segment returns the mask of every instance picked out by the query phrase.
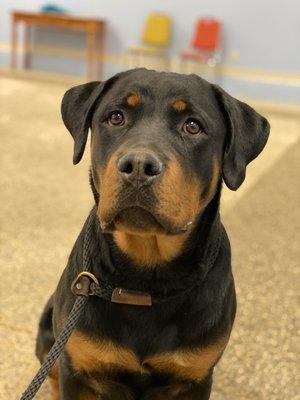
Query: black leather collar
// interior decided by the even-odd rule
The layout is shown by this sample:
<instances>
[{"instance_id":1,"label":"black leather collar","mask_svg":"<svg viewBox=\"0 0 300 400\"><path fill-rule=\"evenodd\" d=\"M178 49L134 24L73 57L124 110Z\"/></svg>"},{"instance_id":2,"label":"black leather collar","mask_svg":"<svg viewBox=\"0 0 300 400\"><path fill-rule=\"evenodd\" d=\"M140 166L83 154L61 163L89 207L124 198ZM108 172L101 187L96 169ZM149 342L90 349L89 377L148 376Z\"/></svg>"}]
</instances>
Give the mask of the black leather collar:
<instances>
[{"instance_id":1,"label":"black leather collar","mask_svg":"<svg viewBox=\"0 0 300 400\"><path fill-rule=\"evenodd\" d=\"M219 253L222 240L223 232L222 225L218 222L218 230L206 251L203 259L197 268L206 272L197 274L193 282L186 287L177 291L159 296L155 296L150 293L139 291L131 290L121 287L114 286L109 283L97 279L97 277L87 270L81 272L73 282L71 288L73 294L87 296L96 296L108 302L139 306L151 306L155 304L165 303L174 299L203 282L205 278L214 265ZM91 233L92 214L91 212L84 240L84 258L89 257L89 246L91 239L90 237Z\"/></svg>"}]
</instances>

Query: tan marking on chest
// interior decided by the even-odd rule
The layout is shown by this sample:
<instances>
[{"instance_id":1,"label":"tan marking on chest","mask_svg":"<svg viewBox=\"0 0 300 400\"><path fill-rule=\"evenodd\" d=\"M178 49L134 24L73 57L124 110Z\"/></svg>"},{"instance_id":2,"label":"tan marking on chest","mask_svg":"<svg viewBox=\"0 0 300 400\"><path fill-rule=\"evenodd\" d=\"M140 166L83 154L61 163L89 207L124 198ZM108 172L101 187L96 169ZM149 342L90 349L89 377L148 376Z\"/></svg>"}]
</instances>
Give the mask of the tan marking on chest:
<instances>
[{"instance_id":1,"label":"tan marking on chest","mask_svg":"<svg viewBox=\"0 0 300 400\"><path fill-rule=\"evenodd\" d=\"M115 367L122 368L133 371L141 371L141 365L134 352L116 344L108 340L94 340L79 332L75 331L71 336L66 347L68 355L69 354L73 368L77 371L93 371L100 370L104 368L113 368Z\"/></svg>"},{"instance_id":2,"label":"tan marking on chest","mask_svg":"<svg viewBox=\"0 0 300 400\"><path fill-rule=\"evenodd\" d=\"M103 370L104 372L110 369L119 368L131 371L137 373L149 373L149 367L159 373L168 373L179 379L200 380L204 379L208 373L210 368L216 363L226 347L229 337L225 337L219 340L215 343L204 348L192 348L169 352L160 353L147 358L142 362L138 358L133 351L118 345L108 340L94 340L79 332L74 332L71 336L67 344L66 350L70 357L73 368L77 371L81 371L90 372Z\"/></svg>"},{"instance_id":3,"label":"tan marking on chest","mask_svg":"<svg viewBox=\"0 0 300 400\"><path fill-rule=\"evenodd\" d=\"M168 352L155 355L146 360L147 362L155 371L165 373L170 373L181 379L196 380L200 381L206 377L210 369L218 360L222 354L227 344L229 337L225 337L215 343L204 348L195 348L180 350L172 352Z\"/></svg>"},{"instance_id":4,"label":"tan marking on chest","mask_svg":"<svg viewBox=\"0 0 300 400\"><path fill-rule=\"evenodd\" d=\"M168 235L158 234L151 236L142 236L130 234L126 232L117 231L113 233L115 241L121 250L138 265L145 267L151 267L155 265L159 265L164 266L166 262L170 261L178 255L184 244L188 236L189 232L172 236Z\"/></svg>"}]
</instances>

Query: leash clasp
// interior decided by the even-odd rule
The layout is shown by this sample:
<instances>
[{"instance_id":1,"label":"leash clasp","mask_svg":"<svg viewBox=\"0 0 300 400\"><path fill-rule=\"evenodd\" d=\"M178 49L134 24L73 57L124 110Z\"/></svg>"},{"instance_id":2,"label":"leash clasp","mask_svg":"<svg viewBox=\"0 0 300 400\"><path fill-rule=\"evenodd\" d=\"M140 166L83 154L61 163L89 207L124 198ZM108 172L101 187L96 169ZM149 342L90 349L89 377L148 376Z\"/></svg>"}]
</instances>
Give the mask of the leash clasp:
<instances>
[{"instance_id":1,"label":"leash clasp","mask_svg":"<svg viewBox=\"0 0 300 400\"><path fill-rule=\"evenodd\" d=\"M72 283L71 288L72 293L76 295L81 295L87 297L88 297L92 294L90 288L92 282L97 283L95 284L99 285L99 282L97 278L91 273L87 271L82 271L82 272L78 274L78 275Z\"/></svg>"}]
</instances>

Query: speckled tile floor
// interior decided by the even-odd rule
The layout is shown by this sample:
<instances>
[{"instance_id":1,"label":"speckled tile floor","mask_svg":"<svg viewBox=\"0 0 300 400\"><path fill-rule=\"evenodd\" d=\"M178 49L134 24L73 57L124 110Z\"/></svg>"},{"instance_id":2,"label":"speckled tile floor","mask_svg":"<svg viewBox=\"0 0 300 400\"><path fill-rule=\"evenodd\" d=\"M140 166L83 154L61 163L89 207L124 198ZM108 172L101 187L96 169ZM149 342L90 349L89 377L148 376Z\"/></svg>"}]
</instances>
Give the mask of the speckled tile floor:
<instances>
[{"instance_id":1,"label":"speckled tile floor","mask_svg":"<svg viewBox=\"0 0 300 400\"><path fill-rule=\"evenodd\" d=\"M0 399L17 400L39 365L33 356L37 321L44 303L54 288L65 264L69 252L92 203L87 177L88 154L79 166L74 167L71 162L72 140L65 130L59 116L60 98L71 83L54 83L47 80L14 78L0 72L0 136L1 144L0 167L0 266L1 270L0 289ZM299 355L299 305L297 297L299 290L299 222L300 120L268 114L272 127L271 140L263 156L249 170L247 182L240 192L234 193L224 190L223 205L223 219L230 235L233 249L233 267L236 281L238 300L238 314L229 346L216 370L212 400L300 400L299 375L297 349ZM50 400L49 388L46 383L36 398Z\"/></svg>"}]
</instances>

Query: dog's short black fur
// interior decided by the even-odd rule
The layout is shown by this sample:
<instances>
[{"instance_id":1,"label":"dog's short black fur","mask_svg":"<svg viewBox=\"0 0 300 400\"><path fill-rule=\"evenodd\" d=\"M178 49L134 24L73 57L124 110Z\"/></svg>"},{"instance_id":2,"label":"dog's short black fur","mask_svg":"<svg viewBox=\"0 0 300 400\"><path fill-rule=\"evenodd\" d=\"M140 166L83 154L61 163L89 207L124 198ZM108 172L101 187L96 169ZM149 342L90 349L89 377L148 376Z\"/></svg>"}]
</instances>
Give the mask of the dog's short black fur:
<instances>
[{"instance_id":1,"label":"dog's short black fur","mask_svg":"<svg viewBox=\"0 0 300 400\"><path fill-rule=\"evenodd\" d=\"M265 145L269 134L269 123L247 105L233 98L217 86L211 84L195 75L183 75L139 69L121 73L104 82L92 82L72 88L65 94L62 104L63 121L75 140L74 163L78 163L82 157L90 127L91 131L91 182L96 204L92 224L91 254L92 272L98 279L119 287L147 292L155 296L165 296L166 301L149 307L116 304L94 297L90 298L84 315L70 338L58 365L52 374L56 399L67 400L100 399L114 400L129 399L157 400L162 399L210 399L213 370L228 342L234 319L236 306L234 284L231 268L230 244L219 216L219 208L222 179L231 190L236 190L244 181L246 165L260 153ZM42 362L55 338L62 329L75 299L70 290L71 283L82 269L83 241L86 229L86 222L76 242L54 295L48 302L41 319L37 343L37 355ZM205 256L208 247L221 232L222 236L220 250L212 268L206 271ZM171 292L179 294L168 301Z\"/></svg>"}]
</instances>

